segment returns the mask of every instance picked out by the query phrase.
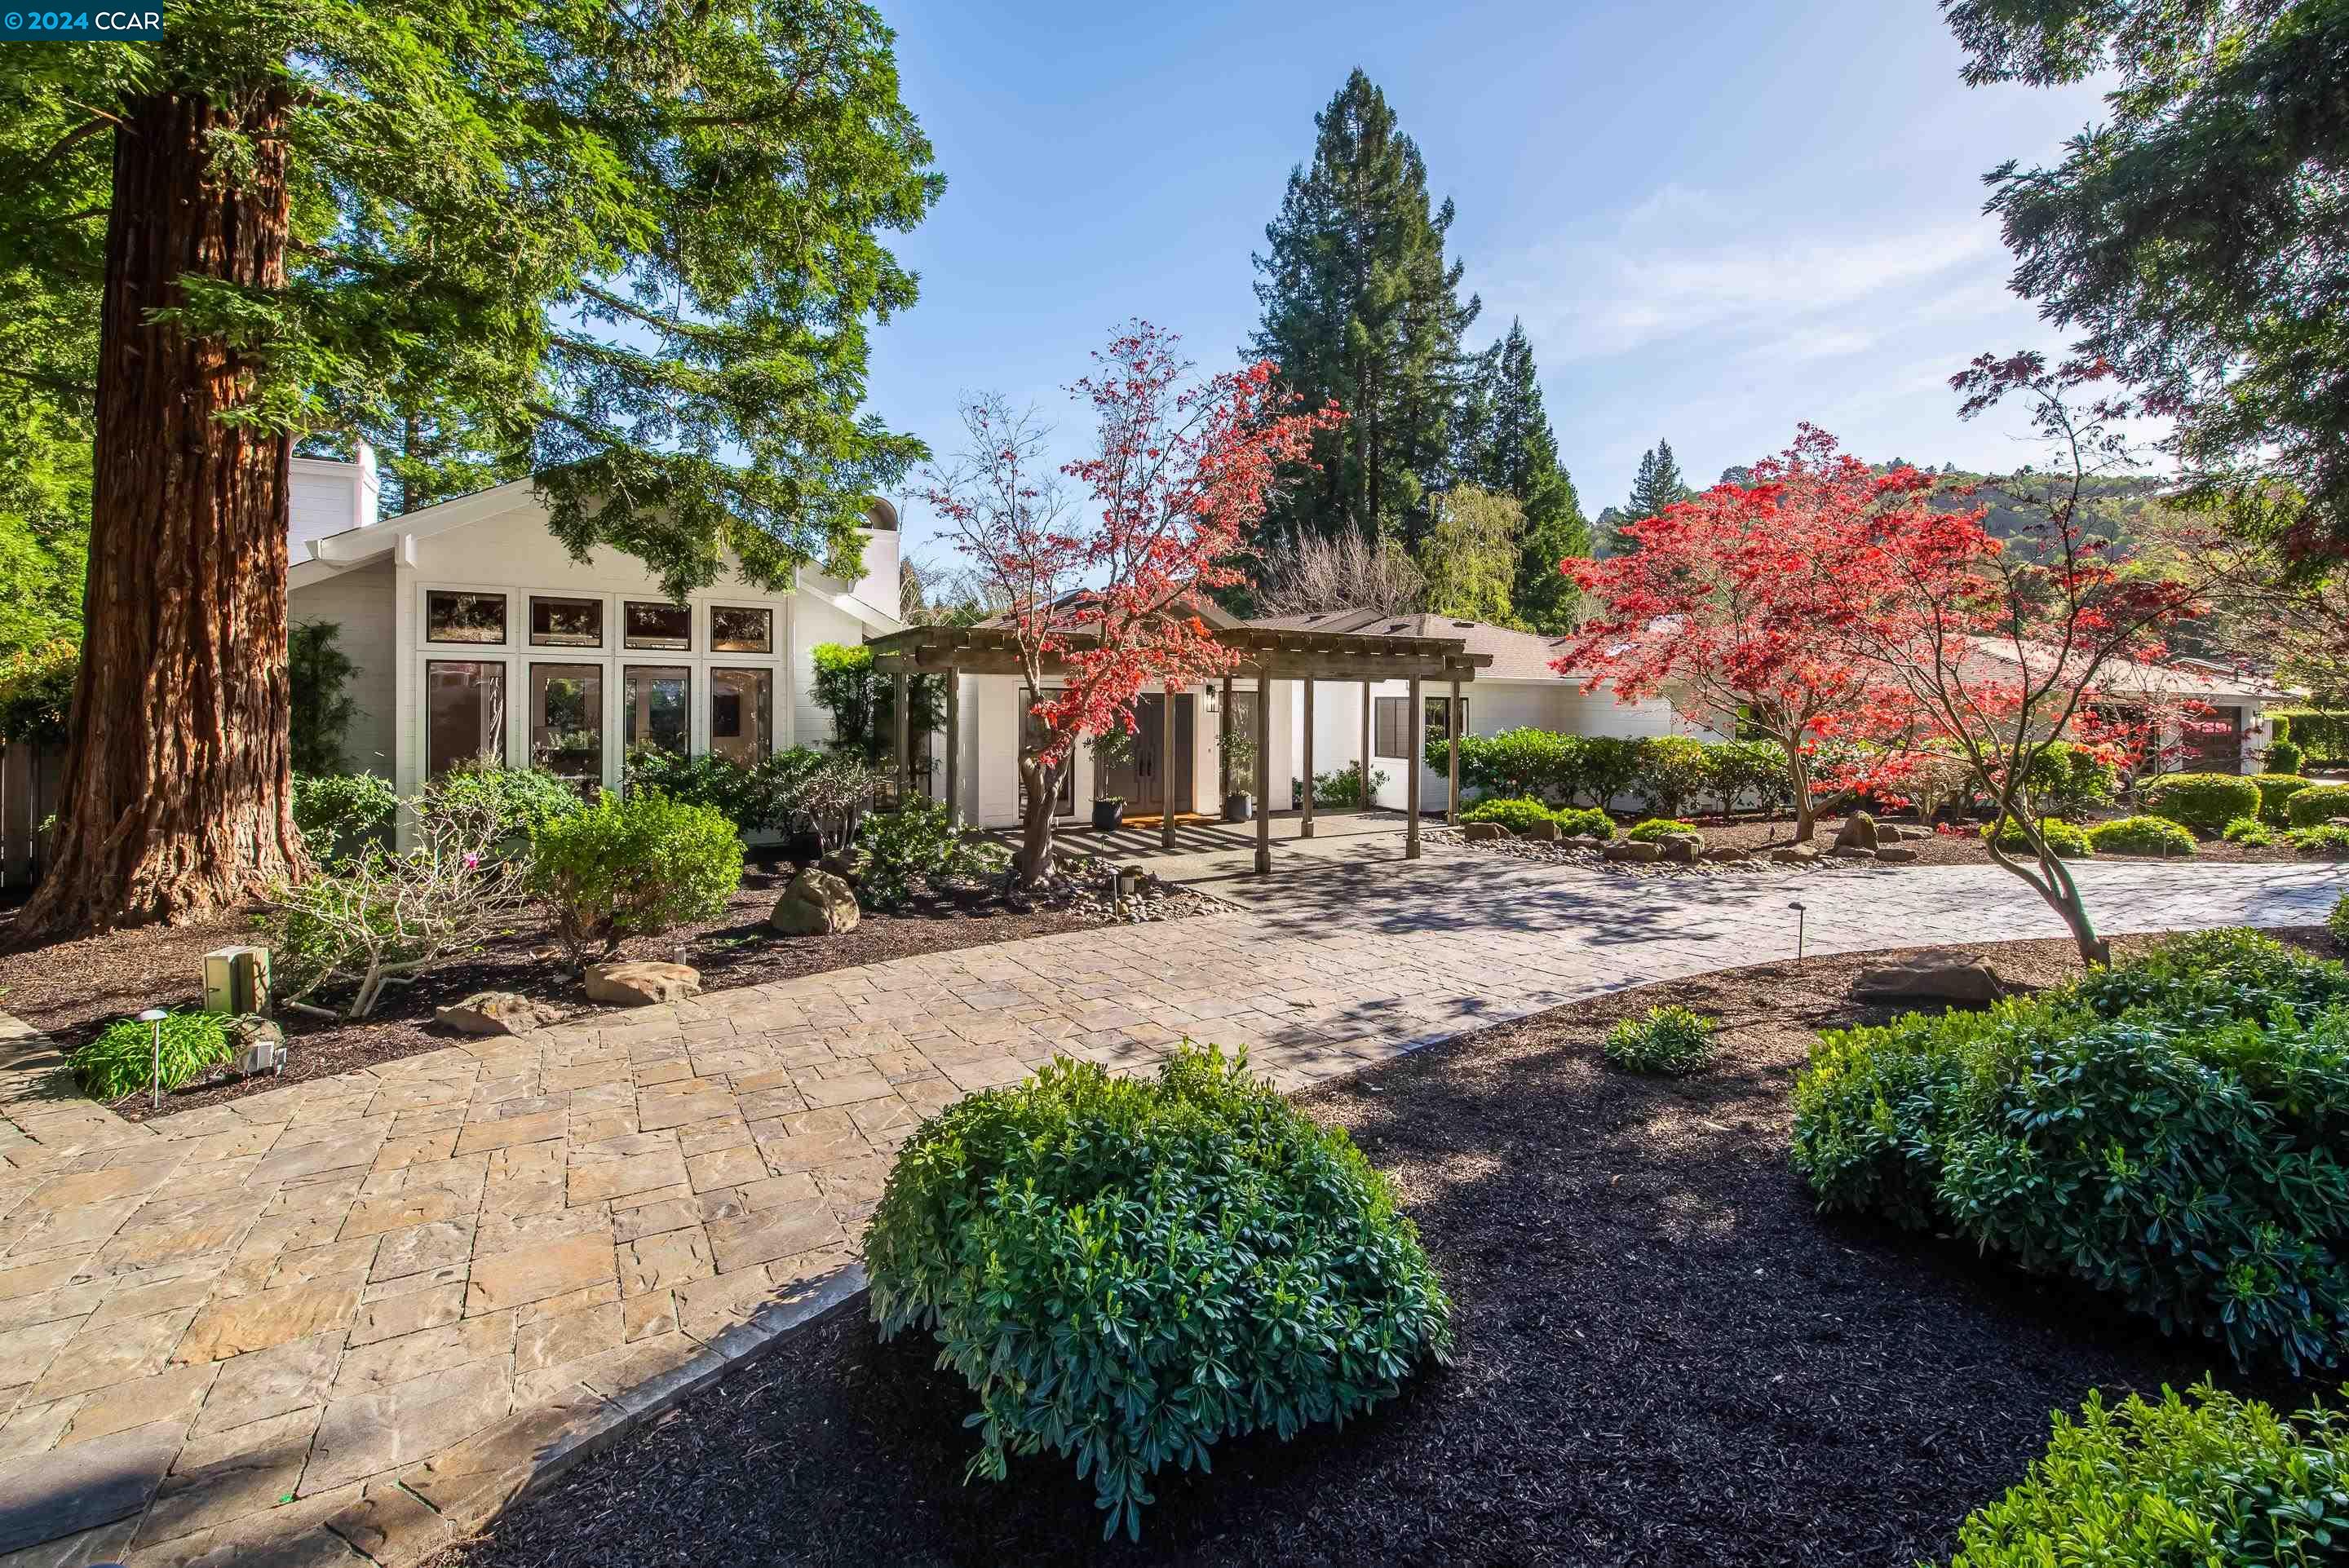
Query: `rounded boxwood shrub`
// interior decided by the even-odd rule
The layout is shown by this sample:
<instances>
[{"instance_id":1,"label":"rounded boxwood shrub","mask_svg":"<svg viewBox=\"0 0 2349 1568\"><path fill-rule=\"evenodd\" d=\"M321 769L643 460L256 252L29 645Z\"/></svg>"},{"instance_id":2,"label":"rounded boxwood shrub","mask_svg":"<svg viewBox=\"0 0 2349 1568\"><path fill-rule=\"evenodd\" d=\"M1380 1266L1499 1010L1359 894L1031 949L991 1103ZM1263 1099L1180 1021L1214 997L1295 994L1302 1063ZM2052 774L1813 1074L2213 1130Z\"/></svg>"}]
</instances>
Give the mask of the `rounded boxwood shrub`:
<instances>
[{"instance_id":1,"label":"rounded boxwood shrub","mask_svg":"<svg viewBox=\"0 0 2349 1568\"><path fill-rule=\"evenodd\" d=\"M156 1025L128 1017L109 1026L96 1039L71 1054L70 1066L78 1084L90 1098L107 1102L151 1087L156 1076ZM226 1031L233 1019L227 1015L199 1011L175 1012L160 1023L161 1084L166 1092L180 1088L206 1069L227 1064L236 1054Z\"/></svg>"},{"instance_id":2,"label":"rounded boxwood shrub","mask_svg":"<svg viewBox=\"0 0 2349 1568\"><path fill-rule=\"evenodd\" d=\"M2146 856L2190 856L2196 852L2197 841L2192 833L2168 819L2140 815L2104 822L2086 830L2089 843L2096 852Z\"/></svg>"},{"instance_id":3,"label":"rounded boxwood shrub","mask_svg":"<svg viewBox=\"0 0 2349 1568\"><path fill-rule=\"evenodd\" d=\"M2086 830L2059 818L2041 818L2040 830L2052 851L2064 858L2083 858L2092 855L2095 847ZM1985 824L1980 833L1986 841L1991 840L1995 828L1997 848L2010 853L2033 853L2031 844L2022 827L2013 818L2002 818L1997 823Z\"/></svg>"},{"instance_id":4,"label":"rounded boxwood shrub","mask_svg":"<svg viewBox=\"0 0 2349 1568\"><path fill-rule=\"evenodd\" d=\"M2210 773L2179 773L2156 779L2141 794L2145 812L2170 820L2203 834L2216 835L2235 817L2259 814L2261 792L2250 777Z\"/></svg>"},{"instance_id":5,"label":"rounded boxwood shrub","mask_svg":"<svg viewBox=\"0 0 2349 1568\"><path fill-rule=\"evenodd\" d=\"M2173 939L2145 957L2026 1000L1822 1035L1796 1086L1793 1161L1826 1209L1878 1213L1908 1227L1951 1232L2030 1272L2070 1277L2111 1295L2168 1332L2219 1339L2240 1364L2333 1365L2349 1346L2349 1264L2336 1249L2349 1228L2349 1172L2337 1157L2349 1128L2349 973L2244 930Z\"/></svg>"},{"instance_id":6,"label":"rounded boxwood shrub","mask_svg":"<svg viewBox=\"0 0 2349 1568\"><path fill-rule=\"evenodd\" d=\"M1567 808L1553 812L1552 817L1565 835L1609 840L1615 835L1614 820L1604 810L1584 808Z\"/></svg>"},{"instance_id":7,"label":"rounded boxwood shrub","mask_svg":"<svg viewBox=\"0 0 2349 1568\"><path fill-rule=\"evenodd\" d=\"M2349 786L2332 784L2311 784L2289 795L2284 803L2285 816L2292 826L2297 828L2323 826L2335 816L2349 816Z\"/></svg>"},{"instance_id":8,"label":"rounded boxwood shrub","mask_svg":"<svg viewBox=\"0 0 2349 1568\"><path fill-rule=\"evenodd\" d=\"M2270 773L2251 776L2251 781L2260 793L2261 805L2260 817L2272 825L2285 824L2288 801L2292 795L2309 787L2314 781L2295 774Z\"/></svg>"},{"instance_id":9,"label":"rounded boxwood shrub","mask_svg":"<svg viewBox=\"0 0 2349 1568\"><path fill-rule=\"evenodd\" d=\"M1339 1128L1319 1126L1246 1070L1246 1058L1185 1046L1149 1081L1114 1078L1094 1062L1055 1059L1030 1082L967 1098L924 1124L903 1148L864 1237L872 1312L883 1336L927 1328L977 1397L980 1447L968 1473L1004 1480L1010 1458L1052 1449L1093 1480L1107 1536L1122 1523L1135 1537L1152 1475L1168 1462L1206 1467L1212 1444L1266 1428L1288 1439L1310 1423L1342 1420L1399 1393L1401 1380L1428 1358L1450 1354L1449 1302L1391 1186Z\"/></svg>"},{"instance_id":10,"label":"rounded boxwood shrub","mask_svg":"<svg viewBox=\"0 0 2349 1568\"><path fill-rule=\"evenodd\" d=\"M2271 743L2265 752L2262 766L2267 774L2297 775L2304 760L2304 751L2298 745L2280 737Z\"/></svg>"},{"instance_id":11,"label":"rounded boxwood shrub","mask_svg":"<svg viewBox=\"0 0 2349 1568\"><path fill-rule=\"evenodd\" d=\"M1710 1064L1713 1052L1713 1022L1680 1006L1651 1007L1644 1016L1619 1020L1609 1032L1603 1048L1607 1058L1632 1071L1679 1076L1694 1072Z\"/></svg>"},{"instance_id":12,"label":"rounded boxwood shrub","mask_svg":"<svg viewBox=\"0 0 2349 1568\"><path fill-rule=\"evenodd\" d=\"M719 914L741 883L744 848L730 819L714 808L680 802L649 790L619 797L605 790L593 806L546 822L534 835L528 879L532 893L546 906L575 967L609 956L626 937L652 934Z\"/></svg>"},{"instance_id":13,"label":"rounded boxwood shrub","mask_svg":"<svg viewBox=\"0 0 2349 1568\"><path fill-rule=\"evenodd\" d=\"M1677 836L1693 836L1702 841L1702 835L1693 823L1682 820L1661 818L1650 818L1637 823L1626 832L1626 838L1633 841L1652 842Z\"/></svg>"},{"instance_id":14,"label":"rounded boxwood shrub","mask_svg":"<svg viewBox=\"0 0 2349 1568\"><path fill-rule=\"evenodd\" d=\"M2131 1394L2114 1410L2092 1389L2077 1422L2055 1412L2048 1450L2002 1500L1974 1511L1962 1524L1950 1568L2034 1568L2094 1563L2105 1568L2185 1568L2188 1564L2307 1565L2340 1562L2349 1532L2349 1425L2322 1407L2302 1412L2295 1426L2261 1403L2242 1401L2206 1382L2191 1389L2191 1406L2166 1387L2158 1405Z\"/></svg>"},{"instance_id":15,"label":"rounded boxwood shrub","mask_svg":"<svg viewBox=\"0 0 2349 1568\"><path fill-rule=\"evenodd\" d=\"M1554 821L1556 817L1547 806L1531 799L1517 798L1483 800L1462 811L1460 817L1463 822L1498 823L1521 837L1537 824Z\"/></svg>"}]
</instances>

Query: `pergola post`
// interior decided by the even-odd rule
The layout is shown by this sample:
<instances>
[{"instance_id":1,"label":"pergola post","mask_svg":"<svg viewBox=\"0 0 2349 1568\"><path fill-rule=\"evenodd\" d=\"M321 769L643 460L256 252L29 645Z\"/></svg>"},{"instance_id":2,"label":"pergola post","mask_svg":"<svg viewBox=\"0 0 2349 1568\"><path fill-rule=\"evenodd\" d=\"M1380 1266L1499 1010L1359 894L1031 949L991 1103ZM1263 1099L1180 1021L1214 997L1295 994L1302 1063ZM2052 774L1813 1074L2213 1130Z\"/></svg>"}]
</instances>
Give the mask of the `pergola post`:
<instances>
[{"instance_id":1,"label":"pergola post","mask_svg":"<svg viewBox=\"0 0 2349 1568\"><path fill-rule=\"evenodd\" d=\"M1367 678L1362 681L1362 701L1361 725L1360 779L1361 789L1358 810L1366 811L1376 807L1371 784L1373 733L1372 727L1374 683Z\"/></svg>"},{"instance_id":2,"label":"pergola post","mask_svg":"<svg viewBox=\"0 0 2349 1568\"><path fill-rule=\"evenodd\" d=\"M910 796L910 683L908 676L901 669L894 677L894 715L892 747L895 783L895 805L902 809Z\"/></svg>"},{"instance_id":3,"label":"pergola post","mask_svg":"<svg viewBox=\"0 0 2349 1568\"><path fill-rule=\"evenodd\" d=\"M1175 793L1174 773L1175 762L1175 707L1178 690L1174 682L1168 681L1164 685L1159 766L1163 800L1161 832L1161 849L1171 853L1175 848Z\"/></svg>"},{"instance_id":4,"label":"pergola post","mask_svg":"<svg viewBox=\"0 0 2349 1568\"><path fill-rule=\"evenodd\" d=\"M1405 858L1412 861L1422 857L1420 816L1423 803L1424 720L1423 678L1415 672L1409 679L1407 749L1414 753L1405 758L1407 810Z\"/></svg>"},{"instance_id":5,"label":"pergola post","mask_svg":"<svg viewBox=\"0 0 2349 1568\"><path fill-rule=\"evenodd\" d=\"M1269 792L1269 749L1270 727L1269 677L1260 674L1257 682L1257 702L1255 706L1256 789L1257 799L1255 867L1257 874L1268 875L1271 868Z\"/></svg>"},{"instance_id":6,"label":"pergola post","mask_svg":"<svg viewBox=\"0 0 2349 1568\"><path fill-rule=\"evenodd\" d=\"M1302 680L1302 720L1301 765L1304 781L1301 806L1300 838L1309 839L1315 836L1314 771L1315 680L1309 675Z\"/></svg>"},{"instance_id":7,"label":"pergola post","mask_svg":"<svg viewBox=\"0 0 2349 1568\"><path fill-rule=\"evenodd\" d=\"M1451 682L1447 725L1449 740L1448 756L1448 780L1446 821L1448 826L1457 826L1459 818L1460 769L1460 742L1463 713L1462 683L1456 678Z\"/></svg>"},{"instance_id":8,"label":"pergola post","mask_svg":"<svg viewBox=\"0 0 2349 1568\"><path fill-rule=\"evenodd\" d=\"M960 804L960 698L958 672L950 667L943 676L946 706L945 727L946 764L945 774L947 801L950 830L958 830L961 825Z\"/></svg>"}]
</instances>

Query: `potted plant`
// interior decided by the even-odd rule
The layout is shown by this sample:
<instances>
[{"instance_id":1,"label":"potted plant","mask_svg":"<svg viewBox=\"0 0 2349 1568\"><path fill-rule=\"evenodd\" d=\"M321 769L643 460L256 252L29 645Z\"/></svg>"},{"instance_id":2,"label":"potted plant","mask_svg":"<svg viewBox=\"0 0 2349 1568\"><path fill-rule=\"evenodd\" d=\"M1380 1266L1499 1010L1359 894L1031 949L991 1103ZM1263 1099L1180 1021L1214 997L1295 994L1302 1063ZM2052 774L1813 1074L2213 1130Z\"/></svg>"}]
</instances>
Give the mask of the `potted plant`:
<instances>
[{"instance_id":1,"label":"potted plant","mask_svg":"<svg viewBox=\"0 0 2349 1568\"><path fill-rule=\"evenodd\" d=\"M1102 792L1098 789L1104 769L1129 759L1133 753L1132 737L1122 727L1113 727L1094 737L1090 744L1094 762L1093 777L1096 786L1092 807L1092 825L1096 831L1112 831L1122 826L1125 798L1118 794Z\"/></svg>"},{"instance_id":2,"label":"potted plant","mask_svg":"<svg viewBox=\"0 0 2349 1568\"><path fill-rule=\"evenodd\" d=\"M1224 799L1223 817L1226 822L1243 822L1252 820L1254 805L1253 796L1246 782L1253 777L1257 754L1254 738L1234 729L1221 736L1219 746L1230 790Z\"/></svg>"}]
</instances>

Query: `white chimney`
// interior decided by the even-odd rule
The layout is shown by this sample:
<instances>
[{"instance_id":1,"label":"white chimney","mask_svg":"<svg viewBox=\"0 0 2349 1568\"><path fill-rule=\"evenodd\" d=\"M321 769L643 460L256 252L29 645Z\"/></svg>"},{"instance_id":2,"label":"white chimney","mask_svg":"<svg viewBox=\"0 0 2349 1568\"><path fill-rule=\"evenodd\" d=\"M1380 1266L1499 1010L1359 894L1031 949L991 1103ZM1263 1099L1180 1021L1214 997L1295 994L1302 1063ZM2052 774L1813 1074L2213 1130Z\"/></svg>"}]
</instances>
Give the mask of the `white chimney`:
<instances>
[{"instance_id":1,"label":"white chimney","mask_svg":"<svg viewBox=\"0 0 2349 1568\"><path fill-rule=\"evenodd\" d=\"M307 542L377 523L379 505L379 482L373 447L360 438L354 461L296 457L292 463L292 491L289 502L289 556L297 561L307 555Z\"/></svg>"},{"instance_id":2,"label":"white chimney","mask_svg":"<svg viewBox=\"0 0 2349 1568\"><path fill-rule=\"evenodd\" d=\"M876 498L868 505L867 515L872 526L859 531L864 546L864 573L851 590L853 596L895 620L901 614L900 568L900 546L897 512L889 501Z\"/></svg>"}]
</instances>

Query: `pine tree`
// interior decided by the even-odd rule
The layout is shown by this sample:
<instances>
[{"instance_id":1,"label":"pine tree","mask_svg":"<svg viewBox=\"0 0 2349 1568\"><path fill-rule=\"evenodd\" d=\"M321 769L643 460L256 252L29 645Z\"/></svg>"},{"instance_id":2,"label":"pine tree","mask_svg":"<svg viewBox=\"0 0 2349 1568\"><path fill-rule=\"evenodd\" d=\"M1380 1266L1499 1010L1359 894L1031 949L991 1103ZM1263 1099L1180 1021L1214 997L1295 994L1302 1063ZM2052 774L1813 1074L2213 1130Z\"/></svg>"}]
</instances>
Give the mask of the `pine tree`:
<instances>
[{"instance_id":1,"label":"pine tree","mask_svg":"<svg viewBox=\"0 0 2349 1568\"><path fill-rule=\"evenodd\" d=\"M1454 459L1466 481L1517 500L1523 519L1511 598L1516 620L1538 632L1561 633L1571 628L1576 591L1557 569L1561 559L1588 554L1591 533L1570 479L1558 463L1557 442L1546 416L1531 346L1520 321L1513 320L1509 333L1477 359L1477 374L1461 403L1461 433Z\"/></svg>"},{"instance_id":2,"label":"pine tree","mask_svg":"<svg viewBox=\"0 0 2349 1568\"><path fill-rule=\"evenodd\" d=\"M1262 316L1250 350L1278 364L1284 386L1314 406L1334 399L1349 416L1343 426L1315 442L1319 472L1294 486L1267 517L1260 542L1276 549L1305 534L1329 535L1347 526L1417 549L1430 529L1430 494L1443 486L1452 455L1462 335L1482 306L1457 297L1462 266L1445 260L1443 244L1454 213L1449 200L1431 209L1424 162L1377 87L1358 68L1317 119L1317 143L1312 163L1292 170L1280 213L1267 228L1268 251L1254 257Z\"/></svg>"},{"instance_id":3,"label":"pine tree","mask_svg":"<svg viewBox=\"0 0 2349 1568\"><path fill-rule=\"evenodd\" d=\"M1657 445L1643 455L1620 518L1623 524L1655 516L1671 504L1689 498L1693 492L1686 484L1668 440L1660 439ZM1636 541L1623 532L1619 522L1609 541L1609 555L1628 554L1638 548Z\"/></svg>"}]
</instances>

